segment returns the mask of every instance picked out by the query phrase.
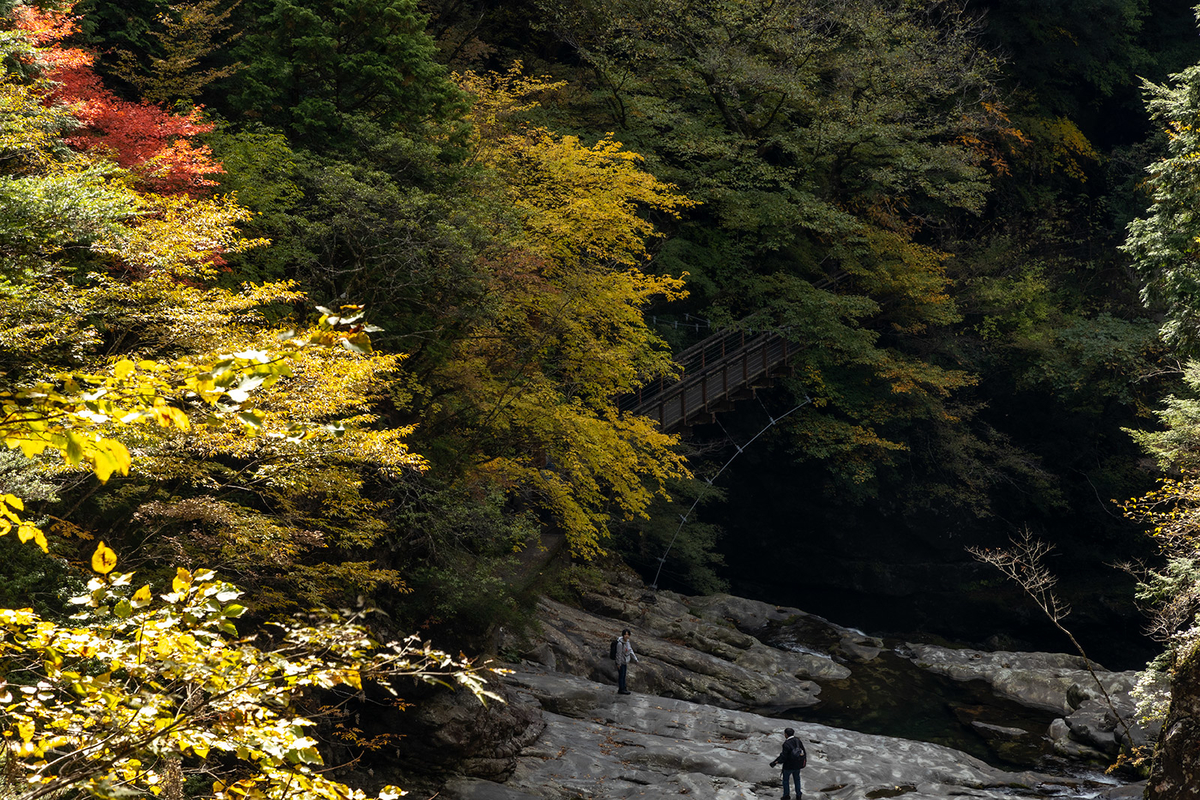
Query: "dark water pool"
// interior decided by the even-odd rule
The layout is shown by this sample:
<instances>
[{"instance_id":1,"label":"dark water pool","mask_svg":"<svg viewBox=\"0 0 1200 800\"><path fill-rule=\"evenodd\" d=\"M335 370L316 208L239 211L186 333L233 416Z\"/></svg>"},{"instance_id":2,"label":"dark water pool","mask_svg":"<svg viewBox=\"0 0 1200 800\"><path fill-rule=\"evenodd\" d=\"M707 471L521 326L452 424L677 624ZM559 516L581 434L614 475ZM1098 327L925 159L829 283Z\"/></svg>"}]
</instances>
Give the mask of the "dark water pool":
<instances>
[{"instance_id":1,"label":"dark water pool","mask_svg":"<svg viewBox=\"0 0 1200 800\"><path fill-rule=\"evenodd\" d=\"M812 707L793 709L788 716L801 721L815 722L846 729L934 743L951 747L1002 768L1043 769L1057 761L1046 733L1056 714L1033 710L995 695L988 683L980 680L961 682L921 669L892 650L865 664L847 664L853 674L845 680L821 682L820 704ZM1011 729L1025 731L1024 736Z\"/></svg>"}]
</instances>

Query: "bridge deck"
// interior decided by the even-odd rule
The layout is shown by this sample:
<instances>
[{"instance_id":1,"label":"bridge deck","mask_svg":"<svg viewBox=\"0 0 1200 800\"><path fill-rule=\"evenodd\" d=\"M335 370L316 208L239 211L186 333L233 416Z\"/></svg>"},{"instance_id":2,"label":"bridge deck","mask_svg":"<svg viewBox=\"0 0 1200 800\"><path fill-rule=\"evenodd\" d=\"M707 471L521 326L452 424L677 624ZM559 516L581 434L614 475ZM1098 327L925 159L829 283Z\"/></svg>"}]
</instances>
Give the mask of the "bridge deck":
<instances>
[{"instance_id":1,"label":"bridge deck","mask_svg":"<svg viewBox=\"0 0 1200 800\"><path fill-rule=\"evenodd\" d=\"M623 411L651 417L658 420L663 431L669 432L703 421L711 421L716 411L725 408L747 390L767 384L772 376L784 370L791 354L788 341L780 333L770 332L754 334L743 331L729 331L714 335L679 353L675 360L683 367L682 377L677 381L660 380L618 400L618 408Z\"/></svg>"}]
</instances>

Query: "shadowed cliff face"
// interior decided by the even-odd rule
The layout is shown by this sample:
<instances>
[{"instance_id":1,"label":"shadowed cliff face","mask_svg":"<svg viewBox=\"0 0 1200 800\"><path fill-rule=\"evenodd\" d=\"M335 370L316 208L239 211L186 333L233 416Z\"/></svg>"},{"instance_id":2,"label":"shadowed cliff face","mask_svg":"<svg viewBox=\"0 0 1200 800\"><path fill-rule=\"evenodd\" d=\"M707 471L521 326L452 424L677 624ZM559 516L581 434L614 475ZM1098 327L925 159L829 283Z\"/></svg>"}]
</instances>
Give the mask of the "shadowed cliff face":
<instances>
[{"instance_id":1,"label":"shadowed cliff face","mask_svg":"<svg viewBox=\"0 0 1200 800\"><path fill-rule=\"evenodd\" d=\"M924 670L889 649L870 662L855 666L852 676L842 680L823 682L818 705L793 711L795 718L841 728L939 744L959 750L995 765L1023 768L1036 766L1053 755L1053 744L1045 735L1057 714L1028 707L997 696L990 684L980 679L959 682Z\"/></svg>"}]
</instances>

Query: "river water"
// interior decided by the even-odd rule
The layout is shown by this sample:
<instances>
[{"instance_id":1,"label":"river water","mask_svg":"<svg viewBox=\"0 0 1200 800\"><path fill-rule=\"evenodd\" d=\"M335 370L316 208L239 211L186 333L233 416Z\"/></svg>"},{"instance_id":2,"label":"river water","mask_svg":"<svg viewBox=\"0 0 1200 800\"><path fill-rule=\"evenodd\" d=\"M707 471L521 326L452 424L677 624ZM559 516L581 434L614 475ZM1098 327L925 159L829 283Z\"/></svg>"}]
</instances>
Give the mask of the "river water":
<instances>
[{"instance_id":1,"label":"river water","mask_svg":"<svg viewBox=\"0 0 1200 800\"><path fill-rule=\"evenodd\" d=\"M1056 754L1047 730L1058 714L1032 709L996 695L988 683L981 680L959 681L922 669L904 656L904 642L890 641L882 654L866 663L850 663L851 676L840 681L821 680L820 702L815 706L791 709L784 717L856 731L934 743L962 751L1004 770L1033 770L1062 778L1061 785L1049 783L1043 787L1046 797L1093 798L1129 781L1105 774L1103 765L1081 765ZM811 630L806 632L804 645L796 641L785 628L770 643L784 649L827 656L811 646ZM984 731L1006 729L1004 735L984 735Z\"/></svg>"}]
</instances>

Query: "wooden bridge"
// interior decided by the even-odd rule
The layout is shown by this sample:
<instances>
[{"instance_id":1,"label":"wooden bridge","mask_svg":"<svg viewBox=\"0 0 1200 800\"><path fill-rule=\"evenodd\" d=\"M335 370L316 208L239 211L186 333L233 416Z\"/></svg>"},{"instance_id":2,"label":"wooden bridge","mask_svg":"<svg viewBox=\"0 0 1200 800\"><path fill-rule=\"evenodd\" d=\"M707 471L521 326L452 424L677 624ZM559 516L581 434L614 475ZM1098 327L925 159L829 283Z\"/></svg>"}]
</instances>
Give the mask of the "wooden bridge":
<instances>
[{"instance_id":1,"label":"wooden bridge","mask_svg":"<svg viewBox=\"0 0 1200 800\"><path fill-rule=\"evenodd\" d=\"M716 411L728 410L735 400L751 395L756 388L768 385L773 376L786 372L789 358L796 351L781 334L776 332L748 333L744 331L726 331L709 337L678 354L675 359L683 369L681 378L676 381L662 379L643 387L635 394L625 395L618 400L618 408L624 412L648 416L657 420L663 432L672 432L691 425L714 421Z\"/></svg>"}]
</instances>

